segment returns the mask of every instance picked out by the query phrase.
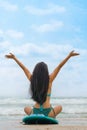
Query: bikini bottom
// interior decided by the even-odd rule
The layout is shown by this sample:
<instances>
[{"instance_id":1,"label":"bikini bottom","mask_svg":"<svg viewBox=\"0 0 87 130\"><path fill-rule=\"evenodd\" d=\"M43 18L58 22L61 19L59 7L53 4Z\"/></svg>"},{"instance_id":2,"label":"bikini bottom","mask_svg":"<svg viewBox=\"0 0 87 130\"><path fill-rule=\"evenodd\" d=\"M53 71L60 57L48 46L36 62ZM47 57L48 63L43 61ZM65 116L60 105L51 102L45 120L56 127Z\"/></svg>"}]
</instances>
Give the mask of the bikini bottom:
<instances>
[{"instance_id":1,"label":"bikini bottom","mask_svg":"<svg viewBox=\"0 0 87 130\"><path fill-rule=\"evenodd\" d=\"M32 109L33 114L45 114L43 115L48 116L52 109L54 113L55 116L55 112L53 108L51 108L53 107L45 108L40 109L42 108L37 108L33 107L33 111Z\"/></svg>"}]
</instances>

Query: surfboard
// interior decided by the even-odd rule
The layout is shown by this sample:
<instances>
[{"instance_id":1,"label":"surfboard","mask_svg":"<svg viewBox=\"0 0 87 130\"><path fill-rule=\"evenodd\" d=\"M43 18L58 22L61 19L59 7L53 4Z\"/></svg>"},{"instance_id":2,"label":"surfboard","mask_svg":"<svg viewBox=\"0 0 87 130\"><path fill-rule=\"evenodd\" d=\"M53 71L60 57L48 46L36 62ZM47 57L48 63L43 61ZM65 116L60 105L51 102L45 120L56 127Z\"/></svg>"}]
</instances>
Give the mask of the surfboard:
<instances>
[{"instance_id":1,"label":"surfboard","mask_svg":"<svg viewBox=\"0 0 87 130\"><path fill-rule=\"evenodd\" d=\"M22 121L23 121L24 124L58 124L58 121L54 118L46 116L42 114L30 114L32 115L25 116Z\"/></svg>"}]
</instances>

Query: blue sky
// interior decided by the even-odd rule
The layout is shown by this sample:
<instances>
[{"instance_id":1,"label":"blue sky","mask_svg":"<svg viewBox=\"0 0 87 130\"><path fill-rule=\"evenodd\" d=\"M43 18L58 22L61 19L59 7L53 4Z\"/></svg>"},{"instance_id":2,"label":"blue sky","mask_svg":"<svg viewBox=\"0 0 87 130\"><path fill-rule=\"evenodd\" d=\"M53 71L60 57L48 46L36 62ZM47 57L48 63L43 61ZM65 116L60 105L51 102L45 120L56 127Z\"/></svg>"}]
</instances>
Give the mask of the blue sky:
<instances>
[{"instance_id":1,"label":"blue sky","mask_svg":"<svg viewBox=\"0 0 87 130\"><path fill-rule=\"evenodd\" d=\"M80 56L71 58L61 70L57 77L53 83L52 94L54 96L62 97L71 96L87 96L87 81L86 77L87 71L87 17L87 1L79 0L14 0L0 0L0 96L21 96L26 97L28 94L29 86L29 82L22 71L16 63L12 60L8 60L3 56L10 52L14 53L20 61L22 61L27 68L32 72L34 67L37 62L43 61L48 64L50 74L58 64L67 56L70 51L74 50L80 53Z\"/></svg>"}]
</instances>

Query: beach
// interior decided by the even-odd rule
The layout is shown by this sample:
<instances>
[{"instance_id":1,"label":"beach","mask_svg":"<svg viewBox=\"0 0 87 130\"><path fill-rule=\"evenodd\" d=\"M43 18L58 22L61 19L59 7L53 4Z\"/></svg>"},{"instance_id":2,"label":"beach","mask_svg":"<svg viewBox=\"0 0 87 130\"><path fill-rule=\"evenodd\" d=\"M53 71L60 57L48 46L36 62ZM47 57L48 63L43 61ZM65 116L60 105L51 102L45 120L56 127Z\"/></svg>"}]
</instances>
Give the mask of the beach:
<instances>
[{"instance_id":1,"label":"beach","mask_svg":"<svg viewBox=\"0 0 87 130\"><path fill-rule=\"evenodd\" d=\"M65 119L67 120L63 119L59 119L59 121L60 123L56 125L26 125L22 124L21 120L0 120L0 130L87 130L87 119L74 119L76 120L72 119Z\"/></svg>"},{"instance_id":2,"label":"beach","mask_svg":"<svg viewBox=\"0 0 87 130\"><path fill-rule=\"evenodd\" d=\"M76 97L68 98L51 98L51 102L52 106L54 106L60 104L63 106L63 110L62 111L56 118L58 120L59 124L55 125L24 125L22 121L23 117L26 116L24 112L24 107L30 105L28 106L33 106L34 102L30 99L26 98L5 98L1 97L0 100L0 130L87 130L87 98L74 98Z\"/></svg>"}]
</instances>

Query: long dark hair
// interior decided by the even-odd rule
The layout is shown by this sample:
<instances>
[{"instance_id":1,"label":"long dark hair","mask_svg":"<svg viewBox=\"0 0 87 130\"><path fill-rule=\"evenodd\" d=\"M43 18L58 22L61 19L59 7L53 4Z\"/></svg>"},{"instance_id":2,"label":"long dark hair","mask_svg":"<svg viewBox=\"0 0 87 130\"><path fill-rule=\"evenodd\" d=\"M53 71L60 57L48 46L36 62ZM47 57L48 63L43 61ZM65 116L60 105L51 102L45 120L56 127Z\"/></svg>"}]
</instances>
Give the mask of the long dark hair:
<instances>
[{"instance_id":1,"label":"long dark hair","mask_svg":"<svg viewBox=\"0 0 87 130\"><path fill-rule=\"evenodd\" d=\"M37 64L36 65L33 71L33 73L31 79L30 87L31 91L32 99L38 103L42 105L46 100L48 88L49 82L49 74L47 65L43 62L41 62Z\"/></svg>"}]
</instances>

